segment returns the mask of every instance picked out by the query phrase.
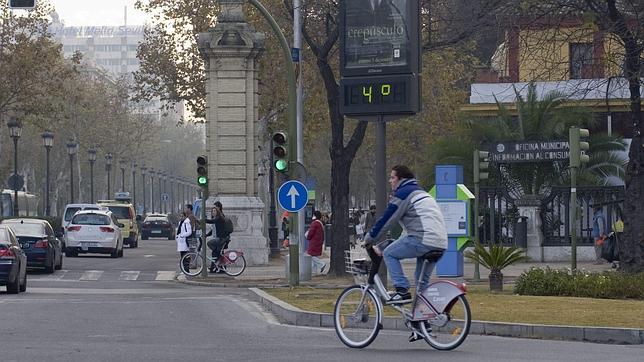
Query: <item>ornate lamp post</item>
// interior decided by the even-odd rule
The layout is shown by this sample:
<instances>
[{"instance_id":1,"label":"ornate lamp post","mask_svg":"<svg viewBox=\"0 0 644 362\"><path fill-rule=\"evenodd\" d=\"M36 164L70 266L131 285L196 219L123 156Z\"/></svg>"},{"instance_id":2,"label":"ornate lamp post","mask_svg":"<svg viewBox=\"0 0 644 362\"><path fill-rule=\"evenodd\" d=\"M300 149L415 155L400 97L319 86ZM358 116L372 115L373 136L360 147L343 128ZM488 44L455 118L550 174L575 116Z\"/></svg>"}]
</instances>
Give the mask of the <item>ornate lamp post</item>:
<instances>
[{"instance_id":1,"label":"ornate lamp post","mask_svg":"<svg viewBox=\"0 0 644 362\"><path fill-rule=\"evenodd\" d=\"M127 163L124 159L120 159L119 162L119 166L121 170L121 187L120 191L124 192L125 190L125 169L127 165Z\"/></svg>"},{"instance_id":2,"label":"ornate lamp post","mask_svg":"<svg viewBox=\"0 0 644 362\"><path fill-rule=\"evenodd\" d=\"M49 196L50 188L50 182L49 184L50 176L50 151L53 146L54 133L47 131L41 134L41 135L46 152L46 172L45 195L45 215L51 215L50 204L50 194Z\"/></svg>"},{"instance_id":3,"label":"ornate lamp post","mask_svg":"<svg viewBox=\"0 0 644 362\"><path fill-rule=\"evenodd\" d=\"M92 148L88 150L88 158L90 166L90 203L94 203L94 174L93 170L94 168L94 164L97 158L97 150Z\"/></svg>"},{"instance_id":4,"label":"ornate lamp post","mask_svg":"<svg viewBox=\"0 0 644 362\"><path fill-rule=\"evenodd\" d=\"M132 194L133 204L136 211L136 169L137 165L136 163L132 163L131 165L132 171Z\"/></svg>"},{"instance_id":5,"label":"ornate lamp post","mask_svg":"<svg viewBox=\"0 0 644 362\"><path fill-rule=\"evenodd\" d=\"M146 198L145 181L145 177L147 169L148 168L144 165L146 164L142 164L140 168L141 168L142 180L142 184L143 204L143 213L145 216L146 212Z\"/></svg>"},{"instance_id":6,"label":"ornate lamp post","mask_svg":"<svg viewBox=\"0 0 644 362\"><path fill-rule=\"evenodd\" d=\"M150 168L149 172L150 176L150 188L151 188L150 192L151 208L151 212L153 213L155 212L154 197L154 176L155 172L153 168Z\"/></svg>"},{"instance_id":7,"label":"ornate lamp post","mask_svg":"<svg viewBox=\"0 0 644 362\"><path fill-rule=\"evenodd\" d=\"M111 168L113 161L113 156L110 152L105 155L106 166L107 176L107 199L110 199L111 191Z\"/></svg>"},{"instance_id":8,"label":"ornate lamp post","mask_svg":"<svg viewBox=\"0 0 644 362\"><path fill-rule=\"evenodd\" d=\"M18 191L17 171L18 167L18 150L17 146L18 144L18 140L21 136L22 128L21 123L17 120L14 119L8 123L8 125L10 132L10 136L14 143L14 174L16 178L13 185L14 193L13 216L19 216L18 197L17 195Z\"/></svg>"},{"instance_id":9,"label":"ornate lamp post","mask_svg":"<svg viewBox=\"0 0 644 362\"><path fill-rule=\"evenodd\" d=\"M70 162L70 203L74 203L75 202L74 193L74 177L73 179L74 171L73 173L74 163L73 165L74 155L77 153L78 149L78 144L75 140L70 140L67 144L67 151L69 156Z\"/></svg>"}]
</instances>

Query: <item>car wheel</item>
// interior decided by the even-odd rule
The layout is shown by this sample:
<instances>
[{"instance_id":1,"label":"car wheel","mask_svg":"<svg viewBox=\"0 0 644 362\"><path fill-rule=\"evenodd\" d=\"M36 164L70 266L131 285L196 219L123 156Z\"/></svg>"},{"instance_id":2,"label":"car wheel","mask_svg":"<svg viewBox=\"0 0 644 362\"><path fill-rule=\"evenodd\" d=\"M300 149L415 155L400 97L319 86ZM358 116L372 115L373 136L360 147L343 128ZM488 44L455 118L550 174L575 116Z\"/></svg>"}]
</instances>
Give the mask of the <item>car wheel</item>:
<instances>
[{"instance_id":1,"label":"car wheel","mask_svg":"<svg viewBox=\"0 0 644 362\"><path fill-rule=\"evenodd\" d=\"M118 252L118 257L123 257L123 247L121 247L121 248Z\"/></svg>"},{"instance_id":2,"label":"car wheel","mask_svg":"<svg viewBox=\"0 0 644 362\"><path fill-rule=\"evenodd\" d=\"M65 253L66 257L76 257L78 256L78 252L75 249L71 248L66 248Z\"/></svg>"},{"instance_id":3,"label":"car wheel","mask_svg":"<svg viewBox=\"0 0 644 362\"><path fill-rule=\"evenodd\" d=\"M55 269L57 270L61 270L63 265L63 258L62 251L59 258L59 262L56 266Z\"/></svg>"},{"instance_id":4,"label":"car wheel","mask_svg":"<svg viewBox=\"0 0 644 362\"><path fill-rule=\"evenodd\" d=\"M7 293L10 294L18 294L20 290L20 281L19 272L13 283L9 283L6 285Z\"/></svg>"},{"instance_id":5,"label":"car wheel","mask_svg":"<svg viewBox=\"0 0 644 362\"><path fill-rule=\"evenodd\" d=\"M168 236L168 240L174 240L174 238L170 233Z\"/></svg>"},{"instance_id":6,"label":"car wheel","mask_svg":"<svg viewBox=\"0 0 644 362\"><path fill-rule=\"evenodd\" d=\"M22 284L20 286L20 292L26 292L27 286L27 275L25 271L25 274L23 278Z\"/></svg>"},{"instance_id":7,"label":"car wheel","mask_svg":"<svg viewBox=\"0 0 644 362\"><path fill-rule=\"evenodd\" d=\"M117 258L118 256L118 249L116 246L111 253L110 256L112 258Z\"/></svg>"},{"instance_id":8,"label":"car wheel","mask_svg":"<svg viewBox=\"0 0 644 362\"><path fill-rule=\"evenodd\" d=\"M142 235L142 240L147 240L150 238L146 235Z\"/></svg>"},{"instance_id":9,"label":"car wheel","mask_svg":"<svg viewBox=\"0 0 644 362\"><path fill-rule=\"evenodd\" d=\"M49 274L54 273L55 267L55 261L52 261L51 265L45 266L45 272Z\"/></svg>"}]
</instances>

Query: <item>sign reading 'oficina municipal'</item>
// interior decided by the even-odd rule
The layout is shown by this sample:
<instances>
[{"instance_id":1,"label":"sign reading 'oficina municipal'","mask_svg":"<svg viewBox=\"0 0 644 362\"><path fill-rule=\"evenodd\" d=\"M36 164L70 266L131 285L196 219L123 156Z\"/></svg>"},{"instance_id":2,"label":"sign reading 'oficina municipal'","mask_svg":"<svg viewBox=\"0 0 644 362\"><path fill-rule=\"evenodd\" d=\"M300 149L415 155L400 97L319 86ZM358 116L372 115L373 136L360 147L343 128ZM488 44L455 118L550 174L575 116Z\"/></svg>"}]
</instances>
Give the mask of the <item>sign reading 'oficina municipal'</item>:
<instances>
[{"instance_id":1,"label":"sign reading 'oficina municipal'","mask_svg":"<svg viewBox=\"0 0 644 362\"><path fill-rule=\"evenodd\" d=\"M495 143L490 145L490 153L489 158L491 162L500 163L517 163L561 161L569 159L569 151L570 147L568 141L526 141L522 142L515 142Z\"/></svg>"}]
</instances>

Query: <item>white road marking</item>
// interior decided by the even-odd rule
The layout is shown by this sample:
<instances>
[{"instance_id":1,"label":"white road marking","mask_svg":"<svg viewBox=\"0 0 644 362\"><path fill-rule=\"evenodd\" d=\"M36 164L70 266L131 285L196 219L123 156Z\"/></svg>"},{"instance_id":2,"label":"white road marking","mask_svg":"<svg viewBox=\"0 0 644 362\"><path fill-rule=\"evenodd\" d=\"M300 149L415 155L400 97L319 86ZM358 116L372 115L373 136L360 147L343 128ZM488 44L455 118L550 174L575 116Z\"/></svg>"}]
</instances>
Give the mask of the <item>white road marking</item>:
<instances>
[{"instance_id":1,"label":"white road marking","mask_svg":"<svg viewBox=\"0 0 644 362\"><path fill-rule=\"evenodd\" d=\"M88 270L83 274L79 280L95 281L99 279L102 275L105 272L101 270Z\"/></svg>"},{"instance_id":2,"label":"white road marking","mask_svg":"<svg viewBox=\"0 0 644 362\"><path fill-rule=\"evenodd\" d=\"M174 280L176 273L175 271L158 271L156 276L155 280L164 281L169 281Z\"/></svg>"},{"instance_id":3,"label":"white road marking","mask_svg":"<svg viewBox=\"0 0 644 362\"><path fill-rule=\"evenodd\" d=\"M119 280L127 280L134 281L138 279L140 272L141 271L122 271L120 275Z\"/></svg>"},{"instance_id":4,"label":"white road marking","mask_svg":"<svg viewBox=\"0 0 644 362\"><path fill-rule=\"evenodd\" d=\"M144 255L144 258L149 258L154 257L157 255Z\"/></svg>"},{"instance_id":5,"label":"white road marking","mask_svg":"<svg viewBox=\"0 0 644 362\"><path fill-rule=\"evenodd\" d=\"M68 272L68 270L61 270L57 271L53 274L51 274L43 278L34 278L34 280L43 281L59 281L63 279Z\"/></svg>"}]
</instances>

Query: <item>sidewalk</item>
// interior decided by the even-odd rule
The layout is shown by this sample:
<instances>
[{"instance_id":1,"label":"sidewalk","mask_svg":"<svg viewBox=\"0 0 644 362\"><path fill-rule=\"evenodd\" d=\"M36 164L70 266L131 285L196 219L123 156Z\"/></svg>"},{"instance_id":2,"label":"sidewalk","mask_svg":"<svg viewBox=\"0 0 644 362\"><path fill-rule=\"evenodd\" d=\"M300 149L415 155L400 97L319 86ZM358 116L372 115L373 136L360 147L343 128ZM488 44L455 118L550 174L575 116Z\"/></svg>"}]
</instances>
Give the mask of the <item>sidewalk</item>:
<instances>
[{"instance_id":1,"label":"sidewalk","mask_svg":"<svg viewBox=\"0 0 644 362\"><path fill-rule=\"evenodd\" d=\"M264 287L288 285L288 279L285 269L285 253L280 258L270 259L269 264L260 266L248 266L242 275L235 277L231 277L220 274L209 275L205 280L199 277L189 278L189 281L204 283L225 284L225 286L232 286L249 287L253 286ZM566 269L571 267L570 262L554 262L544 263L531 262L527 263L518 263L503 269L504 282L512 282L524 271L533 267L542 268L549 267L555 269ZM301 281L300 285L317 286L347 286L352 283L350 276L345 280L313 273L310 281ZM433 273L431 277L457 281L472 282L474 273L474 264L466 261L464 265L464 277L440 277ZM589 262L578 262L578 269L596 272L611 270L610 263L599 265ZM415 267L415 260L403 261L403 269L408 277L413 278ZM480 271L481 280L486 281L488 277L489 271L481 266ZM321 259L327 264L327 274L330 263L328 255ZM182 281L187 279L181 275Z\"/></svg>"}]
</instances>

